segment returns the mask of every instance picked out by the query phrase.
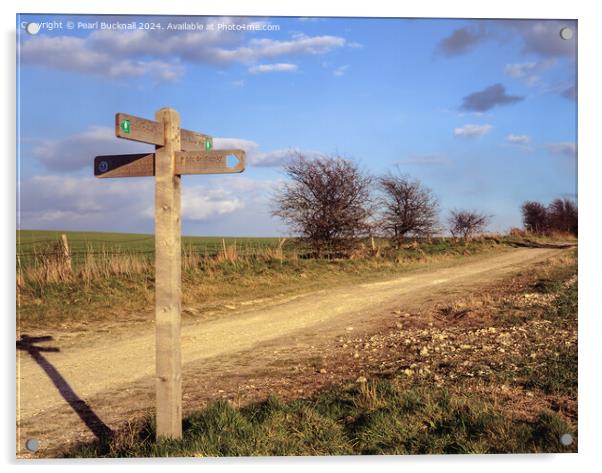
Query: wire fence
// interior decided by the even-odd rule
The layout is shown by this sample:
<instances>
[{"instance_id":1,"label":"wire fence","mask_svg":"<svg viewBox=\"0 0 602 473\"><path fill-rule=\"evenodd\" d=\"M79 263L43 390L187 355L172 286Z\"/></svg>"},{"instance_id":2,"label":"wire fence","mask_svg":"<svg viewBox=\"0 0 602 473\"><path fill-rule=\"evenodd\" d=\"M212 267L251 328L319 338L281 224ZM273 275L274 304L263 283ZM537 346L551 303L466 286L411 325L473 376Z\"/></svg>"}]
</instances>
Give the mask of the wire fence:
<instances>
[{"instance_id":1,"label":"wire fence","mask_svg":"<svg viewBox=\"0 0 602 473\"><path fill-rule=\"evenodd\" d=\"M16 256L18 267L25 267L35 264L43 264L49 260L68 258L75 265L79 265L90 259L109 259L115 257L126 257L146 259L152 258L155 253L155 236L147 236L139 238L117 239L85 238L69 238L58 235L54 238L48 238L28 240L18 238ZM182 242L182 255L194 255L202 257L215 257L221 254L235 254L241 257L255 256L266 252L278 250L283 251L283 244L286 239L272 238L243 238L183 237ZM294 245L297 252L301 250L298 245ZM291 248L290 240L287 249Z\"/></svg>"},{"instance_id":2,"label":"wire fence","mask_svg":"<svg viewBox=\"0 0 602 473\"><path fill-rule=\"evenodd\" d=\"M86 265L94 260L98 263L125 258L146 261L153 259L155 252L155 235L136 236L125 238L100 238L94 235L84 237L80 234L71 235L53 232L46 238L35 238L35 234L25 234L26 238L19 234L17 240L16 263L18 268L24 269L33 266L42 266L66 260L75 267ZM316 252L307 241L297 238L275 238L195 237L183 236L182 241L182 257L215 258L224 257L229 260L258 257L263 258L310 258L316 256ZM380 254L393 248L388 240L380 238L368 238L361 242L363 249L358 254ZM320 249L319 258L334 259L343 257L341 249L324 247ZM427 239L430 245L447 245L445 238ZM417 241L413 238L405 250L407 252L418 251Z\"/></svg>"},{"instance_id":3,"label":"wire fence","mask_svg":"<svg viewBox=\"0 0 602 473\"><path fill-rule=\"evenodd\" d=\"M319 252L306 241L298 238L273 238L253 239L184 237L182 243L182 270L189 274L200 271L231 270L231 266L222 266L233 264L239 269L250 268L263 268L265 264L283 263L315 258L323 260L354 259L378 257L387 258L397 263L401 263L426 260L427 255L450 254L466 254L466 247L444 238L406 242L402 245L395 245L386 239L368 238L357 241L350 248L339 248L332 246L318 248ZM17 286L22 289L43 291L47 283L75 282L89 284L96 280L117 277L137 277L148 273L154 269L155 237L120 239L78 238L69 239L63 234L54 238L38 239L17 243Z\"/></svg>"},{"instance_id":4,"label":"wire fence","mask_svg":"<svg viewBox=\"0 0 602 473\"><path fill-rule=\"evenodd\" d=\"M69 239L69 244L78 243L88 244L90 243L115 244L124 244L135 243L143 241L154 241L155 237L153 236L146 237L137 239L112 240L104 239ZM57 239L46 238L48 239L43 239L31 241L22 241L18 240L17 246L21 246L41 244L45 244L56 243Z\"/></svg>"}]
</instances>

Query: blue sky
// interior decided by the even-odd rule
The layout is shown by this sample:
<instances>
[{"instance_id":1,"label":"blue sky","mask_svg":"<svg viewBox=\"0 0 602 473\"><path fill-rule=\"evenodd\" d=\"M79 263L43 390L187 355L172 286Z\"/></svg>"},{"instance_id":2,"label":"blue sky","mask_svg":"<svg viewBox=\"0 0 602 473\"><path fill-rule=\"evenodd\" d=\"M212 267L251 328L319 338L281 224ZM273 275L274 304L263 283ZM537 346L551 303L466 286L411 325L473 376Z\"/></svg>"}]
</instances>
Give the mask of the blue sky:
<instances>
[{"instance_id":1,"label":"blue sky","mask_svg":"<svg viewBox=\"0 0 602 473\"><path fill-rule=\"evenodd\" d=\"M82 16L22 15L16 19L19 49L18 85L20 228L144 232L153 232L153 179L149 178L98 180L91 176L94 155L145 151L152 147L114 138L114 114L119 111L153 119L155 110L168 106L180 111L182 127L213 135L216 147L246 149L248 168L242 175L184 176L183 233L191 235L256 236L286 234L286 228L269 213L269 196L285 178L280 167L295 151L309 155L338 154L358 162L367 171L376 175L397 168L429 186L440 199L442 222L451 208L472 208L494 215L489 229L502 232L520 224L520 204L525 200L549 201L557 197L576 198L576 22L547 20L350 19ZM77 28L82 22L160 23L162 29L110 30ZM203 31L167 30L169 24L203 24ZM22 27L31 22L42 25L37 35L27 34ZM574 30L573 39L563 40L559 33L564 26ZM256 31L228 31L238 25L256 24Z\"/></svg>"}]
</instances>

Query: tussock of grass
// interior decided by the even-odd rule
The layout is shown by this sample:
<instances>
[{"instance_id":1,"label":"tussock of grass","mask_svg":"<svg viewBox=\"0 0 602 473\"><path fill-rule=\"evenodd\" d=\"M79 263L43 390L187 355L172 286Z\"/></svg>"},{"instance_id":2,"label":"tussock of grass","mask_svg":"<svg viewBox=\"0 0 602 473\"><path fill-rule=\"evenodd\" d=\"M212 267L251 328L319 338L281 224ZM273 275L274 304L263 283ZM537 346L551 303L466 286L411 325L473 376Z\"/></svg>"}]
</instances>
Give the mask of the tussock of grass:
<instances>
[{"instance_id":1,"label":"tussock of grass","mask_svg":"<svg viewBox=\"0 0 602 473\"><path fill-rule=\"evenodd\" d=\"M313 399L284 402L271 398L264 402L239 409L224 401L214 403L204 410L186 418L184 422L184 438L180 441L154 441L154 427L151 419L143 422L135 436L128 430L111 440L80 446L68 455L73 457L220 456L396 454L485 453L520 453L576 451L576 444L567 447L560 444L560 435L575 432L557 413L542 411L533 421L514 419L497 407L493 401L471 395L455 394L426 385L406 389L394 379L370 381L359 385L353 384L325 391Z\"/></svg>"}]
</instances>

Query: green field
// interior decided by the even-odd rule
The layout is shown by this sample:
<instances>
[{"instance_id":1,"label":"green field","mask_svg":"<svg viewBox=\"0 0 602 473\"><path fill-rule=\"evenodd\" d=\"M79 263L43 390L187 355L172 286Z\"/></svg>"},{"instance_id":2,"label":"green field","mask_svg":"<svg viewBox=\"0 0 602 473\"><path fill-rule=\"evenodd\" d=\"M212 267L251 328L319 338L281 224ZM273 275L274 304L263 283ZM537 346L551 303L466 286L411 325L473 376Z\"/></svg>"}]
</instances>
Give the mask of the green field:
<instances>
[{"instance_id":1,"label":"green field","mask_svg":"<svg viewBox=\"0 0 602 473\"><path fill-rule=\"evenodd\" d=\"M49 247L56 244L60 239L62 234L66 233L72 257L76 263L88 254L110 255L117 253L138 254L142 255L154 253L154 234L148 234L96 232L63 231L45 230L18 230L16 235L17 249L17 256L21 259L21 263L25 265L36 253L47 252ZM200 254L216 255L224 245L236 245L237 253L244 254L260 249L273 248L278 244L278 238L274 237L210 237L182 236L182 247Z\"/></svg>"},{"instance_id":2,"label":"green field","mask_svg":"<svg viewBox=\"0 0 602 473\"><path fill-rule=\"evenodd\" d=\"M17 255L24 266L37 253L46 252L59 242L62 234L66 234L71 256L76 263L89 254L95 255L130 254L150 255L154 253L154 234L102 232L91 232L48 230L16 230ZM224 237L182 236L182 248L204 256L213 256L222 251L224 246L234 246L238 255L252 255L262 250L276 248L281 239L277 237ZM447 237L438 237L428 241L420 241L420 248L405 248L404 252L409 256L418 249L421 254L438 254L458 248L458 243ZM511 245L521 243L526 239L507 236L488 237L489 241ZM296 238L289 238L284 249L294 247L298 251L304 249ZM550 243L556 240L541 236L528 238L538 243ZM391 246L386 240L376 239L378 245L384 248ZM413 242L409 238L408 243Z\"/></svg>"}]
</instances>

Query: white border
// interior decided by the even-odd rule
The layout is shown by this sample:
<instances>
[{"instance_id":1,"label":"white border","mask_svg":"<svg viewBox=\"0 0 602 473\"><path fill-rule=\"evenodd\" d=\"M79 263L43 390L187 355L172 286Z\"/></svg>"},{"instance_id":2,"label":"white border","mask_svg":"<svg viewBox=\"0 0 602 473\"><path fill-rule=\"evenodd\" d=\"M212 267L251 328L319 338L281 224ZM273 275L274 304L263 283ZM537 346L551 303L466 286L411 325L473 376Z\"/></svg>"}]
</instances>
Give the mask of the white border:
<instances>
[{"instance_id":1,"label":"white border","mask_svg":"<svg viewBox=\"0 0 602 473\"><path fill-rule=\"evenodd\" d=\"M365 471L367 467L395 470L408 467L467 472L487 470L507 473L509 469L524 467L566 472L570 468L586 468L594 463L599 450L600 428L599 375L601 355L600 292L596 279L601 265L599 237L600 233L600 195L599 190L602 185L600 166L602 155L596 139L599 135L601 103L599 90L602 79L600 63L600 20L592 2L561 1L529 2L521 0L476 1L472 0L401 2L397 4L384 0L372 0L365 2L327 2L323 0L308 0L291 3L275 0L241 0L192 2L184 0L121 0L112 2L97 0L82 2L29 0L0 2L3 42L2 54L3 86L2 141L5 151L1 160L3 185L4 223L6 230L2 232L2 255L1 288L2 292L5 346L2 351L6 377L0 392L2 399L2 461L14 465L14 377L14 327L15 159L14 25L16 13L89 13L304 16L452 17L465 18L577 18L579 22L579 194L581 217L579 244L580 259L579 404L579 455L558 455L453 457L449 456L430 457L326 458L244 459L212 460L199 462L177 461L177 468L187 467L207 469L214 468L251 471L278 471L285 467L288 471L329 470L339 467L349 471ZM165 468L171 460L154 461L137 460L111 462L112 469L123 470L134 463L150 469ZM25 469L42 467L47 470L81 468L82 463L45 461L44 465L25 463ZM86 463L86 467L107 468L107 462Z\"/></svg>"}]
</instances>

